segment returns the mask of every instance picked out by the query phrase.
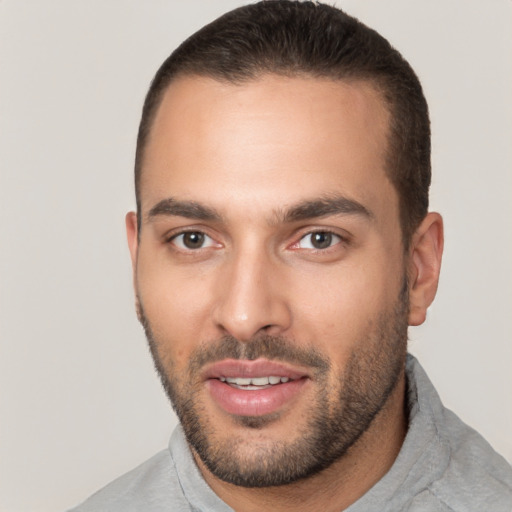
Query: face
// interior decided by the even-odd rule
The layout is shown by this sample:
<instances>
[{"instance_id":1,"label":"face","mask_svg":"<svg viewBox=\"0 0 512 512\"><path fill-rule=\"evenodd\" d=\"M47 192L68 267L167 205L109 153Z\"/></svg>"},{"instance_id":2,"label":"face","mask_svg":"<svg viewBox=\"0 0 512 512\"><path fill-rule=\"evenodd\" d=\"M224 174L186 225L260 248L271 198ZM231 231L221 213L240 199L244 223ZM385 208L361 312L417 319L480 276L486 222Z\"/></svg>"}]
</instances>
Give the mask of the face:
<instances>
[{"instance_id":1,"label":"face","mask_svg":"<svg viewBox=\"0 0 512 512\"><path fill-rule=\"evenodd\" d=\"M214 476L238 485L253 486L282 485L318 472L343 456L366 431L383 408L401 376L406 350L408 302L407 284L396 193L384 170L388 115L377 92L369 84L334 82L328 80L267 76L239 86L196 77L180 78L169 87L155 120L145 153L141 186L142 221L138 241L135 213L127 217L139 311L158 370L196 457Z\"/></svg>"}]
</instances>

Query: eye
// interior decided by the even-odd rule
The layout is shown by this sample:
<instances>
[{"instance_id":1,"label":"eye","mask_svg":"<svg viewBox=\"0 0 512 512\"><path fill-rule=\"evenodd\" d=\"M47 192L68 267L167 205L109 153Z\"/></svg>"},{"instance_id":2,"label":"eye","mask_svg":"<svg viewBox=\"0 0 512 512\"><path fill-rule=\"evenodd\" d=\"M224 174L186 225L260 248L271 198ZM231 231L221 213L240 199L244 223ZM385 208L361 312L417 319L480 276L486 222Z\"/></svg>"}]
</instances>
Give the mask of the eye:
<instances>
[{"instance_id":1,"label":"eye","mask_svg":"<svg viewBox=\"0 0 512 512\"><path fill-rule=\"evenodd\" d=\"M327 231L315 231L307 234L300 239L297 245L298 248L305 249L323 250L328 248L341 242L342 238L334 233Z\"/></svg>"},{"instance_id":2,"label":"eye","mask_svg":"<svg viewBox=\"0 0 512 512\"><path fill-rule=\"evenodd\" d=\"M187 250L195 250L210 247L216 246L217 245L211 237L202 232L198 231L188 231L174 236L169 240L180 249Z\"/></svg>"}]
</instances>

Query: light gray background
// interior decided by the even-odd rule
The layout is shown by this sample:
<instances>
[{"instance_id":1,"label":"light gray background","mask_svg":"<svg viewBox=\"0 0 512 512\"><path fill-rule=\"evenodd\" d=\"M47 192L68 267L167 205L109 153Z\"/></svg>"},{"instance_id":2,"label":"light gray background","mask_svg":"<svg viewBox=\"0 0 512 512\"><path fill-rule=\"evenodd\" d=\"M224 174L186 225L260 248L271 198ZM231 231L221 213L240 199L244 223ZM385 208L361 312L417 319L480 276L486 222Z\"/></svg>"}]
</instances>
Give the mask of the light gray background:
<instances>
[{"instance_id":1,"label":"light gray background","mask_svg":"<svg viewBox=\"0 0 512 512\"><path fill-rule=\"evenodd\" d=\"M0 331L0 510L4 512L63 510L165 446L175 420L154 373L141 329L134 316L129 257L125 246L123 216L133 206L132 169L136 130L143 97L157 66L183 38L224 11L239 5L243 0L164 1L92 0L0 0L0 222L1 278ZM411 350L419 356L448 406L485 435L494 447L512 461L512 325L512 208L511 204L512 78L512 1L340 0L336 3L378 30L402 51L421 77L432 112L434 175L431 206L444 214L446 225L446 252L438 297L425 326L411 330Z\"/></svg>"}]
</instances>

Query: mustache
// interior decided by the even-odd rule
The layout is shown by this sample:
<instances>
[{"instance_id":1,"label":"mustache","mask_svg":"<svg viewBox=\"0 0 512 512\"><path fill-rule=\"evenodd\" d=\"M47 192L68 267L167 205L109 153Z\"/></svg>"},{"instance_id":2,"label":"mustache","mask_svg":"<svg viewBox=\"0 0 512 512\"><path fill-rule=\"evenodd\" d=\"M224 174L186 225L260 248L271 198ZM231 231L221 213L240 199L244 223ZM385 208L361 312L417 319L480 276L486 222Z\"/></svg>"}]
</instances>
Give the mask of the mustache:
<instances>
[{"instance_id":1,"label":"mustache","mask_svg":"<svg viewBox=\"0 0 512 512\"><path fill-rule=\"evenodd\" d=\"M316 372L321 373L328 371L330 367L329 359L319 353L317 349L311 346L307 347L300 347L293 342L283 337L266 335L262 335L243 342L232 336L227 335L214 341L202 343L193 353L189 363L189 368L192 373L197 372L207 364L214 363L225 359L246 360L254 360L261 358L289 363L308 367Z\"/></svg>"},{"instance_id":2,"label":"mustache","mask_svg":"<svg viewBox=\"0 0 512 512\"><path fill-rule=\"evenodd\" d=\"M262 334L243 342L228 334L215 340L203 342L192 353L189 361L188 370L191 375L197 374L206 364L218 362L226 359L245 360L254 360L262 358L308 367L312 373L318 375L328 372L331 366L329 359L318 351L314 345L300 346L292 340L279 336ZM159 359L156 347L156 342L142 304L137 294L136 307L137 315L146 335L152 355L158 370L162 375L163 369L158 369Z\"/></svg>"}]
</instances>

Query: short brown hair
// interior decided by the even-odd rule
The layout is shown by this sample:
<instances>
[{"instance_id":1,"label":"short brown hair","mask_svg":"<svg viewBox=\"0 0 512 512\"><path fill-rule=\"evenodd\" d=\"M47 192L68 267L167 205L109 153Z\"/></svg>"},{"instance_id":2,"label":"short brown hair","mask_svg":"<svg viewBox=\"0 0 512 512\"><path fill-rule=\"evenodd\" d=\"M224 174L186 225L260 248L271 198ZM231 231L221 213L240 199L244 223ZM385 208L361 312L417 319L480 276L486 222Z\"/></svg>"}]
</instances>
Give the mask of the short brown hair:
<instances>
[{"instance_id":1,"label":"short brown hair","mask_svg":"<svg viewBox=\"0 0 512 512\"><path fill-rule=\"evenodd\" d=\"M287 0L267 0L230 11L204 27L187 39L167 58L154 77L145 100L138 134L135 167L135 182L139 227L141 218L140 185L144 151L154 118L166 89L177 76L192 75L205 76L232 83L244 83L268 73L290 76L304 75L323 78L368 80L379 90L391 115L388 140L386 171L399 196L400 218L404 244L407 248L412 235L428 211L428 194L431 178L430 147L430 124L427 104L419 80L406 60L379 34L337 8L319 3Z\"/></svg>"}]
</instances>

